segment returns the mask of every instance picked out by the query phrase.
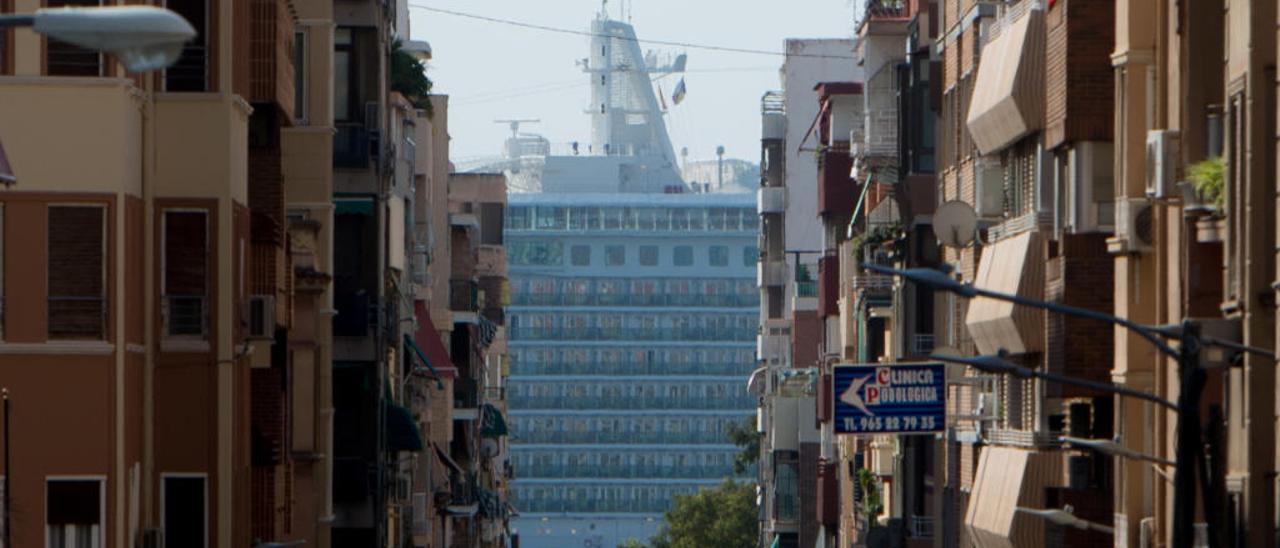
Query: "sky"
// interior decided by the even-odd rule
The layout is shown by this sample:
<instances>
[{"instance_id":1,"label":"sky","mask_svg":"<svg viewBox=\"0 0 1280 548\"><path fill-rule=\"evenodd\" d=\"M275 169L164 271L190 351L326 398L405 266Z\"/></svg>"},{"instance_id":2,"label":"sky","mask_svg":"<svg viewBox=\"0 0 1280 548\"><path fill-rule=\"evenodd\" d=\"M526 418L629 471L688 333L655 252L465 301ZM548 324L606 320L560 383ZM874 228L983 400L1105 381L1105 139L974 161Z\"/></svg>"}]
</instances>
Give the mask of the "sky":
<instances>
[{"instance_id":1,"label":"sky","mask_svg":"<svg viewBox=\"0 0 1280 548\"><path fill-rule=\"evenodd\" d=\"M430 42L434 55L427 68L436 92L450 95L449 128L454 162L501 154L502 142L510 133L508 125L493 122L498 119L538 119L542 122L522 127L522 131L541 133L554 144L590 140L589 117L584 112L589 99L588 79L574 63L588 55L588 37L523 28L426 11L413 6L424 6L546 26L585 31L601 8L601 0L409 0L411 38ZM853 0L635 0L625 3L639 38L781 52L784 38L828 38L852 36ZM759 99L764 92L781 88L778 75L782 56L734 53L641 44L642 51L688 54L687 95L682 103L671 108L665 120L676 152L687 146L690 160L715 158L716 145L724 145L727 157L759 161ZM668 106L679 75L660 80ZM621 0L610 0L607 7L614 19L624 19Z\"/></svg>"}]
</instances>

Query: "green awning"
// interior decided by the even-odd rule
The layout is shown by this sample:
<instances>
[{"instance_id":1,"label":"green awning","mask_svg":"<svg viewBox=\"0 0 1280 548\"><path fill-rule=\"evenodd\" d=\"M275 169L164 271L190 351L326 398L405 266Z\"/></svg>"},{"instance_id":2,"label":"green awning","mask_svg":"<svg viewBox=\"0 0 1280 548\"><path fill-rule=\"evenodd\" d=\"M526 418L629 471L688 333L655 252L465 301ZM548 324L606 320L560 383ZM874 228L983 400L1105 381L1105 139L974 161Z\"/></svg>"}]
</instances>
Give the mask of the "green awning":
<instances>
[{"instance_id":1,"label":"green awning","mask_svg":"<svg viewBox=\"0 0 1280 548\"><path fill-rule=\"evenodd\" d=\"M438 389L444 389L444 385L440 378L439 373L427 358L424 352L409 334L405 334L403 338L405 343L414 353L417 357L431 372L431 377L436 380Z\"/></svg>"},{"instance_id":2,"label":"green awning","mask_svg":"<svg viewBox=\"0 0 1280 548\"><path fill-rule=\"evenodd\" d=\"M373 216L374 212L374 202L372 198L334 198L335 215L351 214L356 215Z\"/></svg>"},{"instance_id":3,"label":"green awning","mask_svg":"<svg viewBox=\"0 0 1280 548\"><path fill-rule=\"evenodd\" d=\"M771 544L771 548L779 548L780 542L780 535L775 535L772 543Z\"/></svg>"},{"instance_id":4,"label":"green awning","mask_svg":"<svg viewBox=\"0 0 1280 548\"><path fill-rule=\"evenodd\" d=\"M386 412L384 418L384 425L387 443L387 450L392 451L402 451L419 452L423 450L425 446L420 428L409 409L389 401L386 404Z\"/></svg>"},{"instance_id":5,"label":"green awning","mask_svg":"<svg viewBox=\"0 0 1280 548\"><path fill-rule=\"evenodd\" d=\"M496 437L508 435L508 427L501 411L491 404L487 403L482 405L481 412L482 421L481 434L486 437Z\"/></svg>"}]
</instances>

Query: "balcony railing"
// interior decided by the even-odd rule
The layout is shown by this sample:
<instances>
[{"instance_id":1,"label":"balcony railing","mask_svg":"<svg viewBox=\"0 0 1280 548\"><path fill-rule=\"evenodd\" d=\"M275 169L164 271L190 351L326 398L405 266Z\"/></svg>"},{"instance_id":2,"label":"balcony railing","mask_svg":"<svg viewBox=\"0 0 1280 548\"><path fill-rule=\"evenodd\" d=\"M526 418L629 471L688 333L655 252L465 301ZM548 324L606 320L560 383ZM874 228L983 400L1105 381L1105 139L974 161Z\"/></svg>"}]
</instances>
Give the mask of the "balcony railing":
<instances>
[{"instance_id":1,"label":"balcony railing","mask_svg":"<svg viewBox=\"0 0 1280 548\"><path fill-rule=\"evenodd\" d=\"M920 539L932 539L934 536L934 522L932 516L926 516L910 515L907 521L907 530L909 537Z\"/></svg>"},{"instance_id":2,"label":"balcony railing","mask_svg":"<svg viewBox=\"0 0 1280 548\"><path fill-rule=\"evenodd\" d=\"M933 352L935 341L935 336L932 334L915 334L912 339L912 345L911 349L914 354L927 354Z\"/></svg>"},{"instance_id":3,"label":"balcony railing","mask_svg":"<svg viewBox=\"0 0 1280 548\"><path fill-rule=\"evenodd\" d=\"M601 500L581 498L570 500L546 497L534 499L523 499L517 498L514 504L521 511L527 513L597 512L628 513L661 513L671 509L674 497L647 499L609 499Z\"/></svg>"},{"instance_id":4,"label":"balcony railing","mask_svg":"<svg viewBox=\"0 0 1280 548\"><path fill-rule=\"evenodd\" d=\"M751 410L759 403L755 397L748 395L732 397L699 397L695 396L679 397L634 397L622 396L618 397L596 396L528 396L514 395L508 400L513 409L560 409L577 410L600 409L631 409L635 410L656 409L736 409Z\"/></svg>"},{"instance_id":5,"label":"balcony railing","mask_svg":"<svg viewBox=\"0 0 1280 548\"><path fill-rule=\"evenodd\" d=\"M684 478L689 479L734 477L732 464L718 465L635 465L617 464L611 465L587 464L564 465L560 464L518 465L517 470L521 478ZM749 477L754 475L749 469L742 476Z\"/></svg>"},{"instance_id":6,"label":"balcony railing","mask_svg":"<svg viewBox=\"0 0 1280 548\"><path fill-rule=\"evenodd\" d=\"M478 295L479 291L477 282L470 280L461 279L459 280L450 280L450 310L457 312L478 312Z\"/></svg>"},{"instance_id":7,"label":"balcony railing","mask_svg":"<svg viewBox=\"0 0 1280 548\"><path fill-rule=\"evenodd\" d=\"M667 443L707 443L711 441L717 442L725 437L721 433L692 431L688 432L574 432L540 430L536 431L521 430L513 432L512 436L517 443L599 443L622 444ZM743 417L747 416L744 412Z\"/></svg>"},{"instance_id":8,"label":"balcony railing","mask_svg":"<svg viewBox=\"0 0 1280 548\"><path fill-rule=\"evenodd\" d=\"M607 294L594 293L578 294L564 294L560 293L546 294L519 293L512 296L510 304L528 306L655 306L678 307L752 307L759 306L760 300L758 294L746 295L692 295L670 294L637 294L629 293Z\"/></svg>"},{"instance_id":9,"label":"balcony railing","mask_svg":"<svg viewBox=\"0 0 1280 548\"><path fill-rule=\"evenodd\" d=\"M206 297L202 295L164 295L162 299L164 332L166 336L175 337L204 337L207 333L207 316Z\"/></svg>"},{"instance_id":10,"label":"balcony railing","mask_svg":"<svg viewBox=\"0 0 1280 548\"><path fill-rule=\"evenodd\" d=\"M641 328L555 327L544 328L536 327L515 327L510 329L509 338L515 340L535 341L542 340L580 340L675 341L736 341L743 342L756 340L757 329L748 328L661 328L645 329Z\"/></svg>"},{"instance_id":11,"label":"balcony railing","mask_svg":"<svg viewBox=\"0 0 1280 548\"><path fill-rule=\"evenodd\" d=\"M106 300L100 297L49 296L48 301L48 333L50 338L67 339L104 339L107 322L107 311Z\"/></svg>"},{"instance_id":12,"label":"balcony railing","mask_svg":"<svg viewBox=\"0 0 1280 548\"><path fill-rule=\"evenodd\" d=\"M336 133L333 138L333 164L335 168L354 169L361 169L369 167L371 144L370 133L363 124L336 124Z\"/></svg>"},{"instance_id":13,"label":"balcony railing","mask_svg":"<svg viewBox=\"0 0 1280 548\"><path fill-rule=\"evenodd\" d=\"M888 275L865 273L855 274L851 279L852 286L855 290L878 289L892 289L894 282L893 277Z\"/></svg>"},{"instance_id":14,"label":"balcony railing","mask_svg":"<svg viewBox=\"0 0 1280 548\"><path fill-rule=\"evenodd\" d=\"M678 375L682 374L725 375L748 374L754 366L751 362L703 363L635 363L631 362L611 363L568 363L559 361L551 363L536 363L528 361L514 361L512 368L512 375L607 375L611 374L626 375Z\"/></svg>"},{"instance_id":15,"label":"balcony railing","mask_svg":"<svg viewBox=\"0 0 1280 548\"><path fill-rule=\"evenodd\" d=\"M795 281L795 291L796 297L803 298L816 298L818 295L818 291L817 282L812 280Z\"/></svg>"},{"instance_id":16,"label":"balcony railing","mask_svg":"<svg viewBox=\"0 0 1280 548\"><path fill-rule=\"evenodd\" d=\"M450 480L450 505L463 506L478 503L477 495L478 487L475 477L463 477L455 473Z\"/></svg>"}]
</instances>

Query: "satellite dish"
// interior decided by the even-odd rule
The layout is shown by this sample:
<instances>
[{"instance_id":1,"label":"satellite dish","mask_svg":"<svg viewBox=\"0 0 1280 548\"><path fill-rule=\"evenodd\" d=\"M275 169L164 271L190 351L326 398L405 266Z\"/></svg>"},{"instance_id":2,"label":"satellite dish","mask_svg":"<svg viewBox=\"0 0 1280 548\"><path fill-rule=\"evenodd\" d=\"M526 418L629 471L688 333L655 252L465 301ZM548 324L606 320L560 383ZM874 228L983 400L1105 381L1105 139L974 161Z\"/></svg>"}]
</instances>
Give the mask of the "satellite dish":
<instances>
[{"instance_id":1,"label":"satellite dish","mask_svg":"<svg viewBox=\"0 0 1280 548\"><path fill-rule=\"evenodd\" d=\"M977 227L977 214L971 205L963 201L953 200L944 203L937 208L933 216L933 229L940 245L955 247L966 247L975 239Z\"/></svg>"}]
</instances>

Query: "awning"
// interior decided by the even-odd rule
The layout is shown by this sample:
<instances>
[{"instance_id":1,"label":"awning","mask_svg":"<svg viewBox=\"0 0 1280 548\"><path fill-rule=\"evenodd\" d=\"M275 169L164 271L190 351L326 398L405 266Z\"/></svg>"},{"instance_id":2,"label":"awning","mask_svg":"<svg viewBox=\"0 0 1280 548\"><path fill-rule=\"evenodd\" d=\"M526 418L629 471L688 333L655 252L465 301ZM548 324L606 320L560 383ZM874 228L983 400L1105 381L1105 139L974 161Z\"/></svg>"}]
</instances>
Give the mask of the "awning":
<instances>
[{"instance_id":1,"label":"awning","mask_svg":"<svg viewBox=\"0 0 1280 548\"><path fill-rule=\"evenodd\" d=\"M508 435L508 428L504 417L501 411L491 404L486 403L481 406L481 435L487 437L496 437Z\"/></svg>"},{"instance_id":2,"label":"awning","mask_svg":"<svg viewBox=\"0 0 1280 548\"><path fill-rule=\"evenodd\" d=\"M386 434L387 446L388 451L405 451L418 452L423 450L425 446L420 428L409 409L389 401L386 405L386 411L384 417L384 426Z\"/></svg>"},{"instance_id":3,"label":"awning","mask_svg":"<svg viewBox=\"0 0 1280 548\"><path fill-rule=\"evenodd\" d=\"M1014 354L1019 354L1043 350L1043 313L1039 310L989 298L977 297L970 302L965 322L980 354L994 354L1002 348ZM990 290L1037 299L1042 298L1044 283L1044 262L1039 255L1040 239L1038 232L1025 232L983 248L975 286Z\"/></svg>"},{"instance_id":4,"label":"awning","mask_svg":"<svg viewBox=\"0 0 1280 548\"><path fill-rule=\"evenodd\" d=\"M0 184L11 185L16 183L16 176L11 166L2 144L0 144Z\"/></svg>"},{"instance_id":5,"label":"awning","mask_svg":"<svg viewBox=\"0 0 1280 548\"><path fill-rule=\"evenodd\" d=\"M1004 19L1001 31L983 47L966 123L975 144L982 154L990 154L1006 147L1022 137L1042 127L1044 114L1044 73L1045 45L1044 12L1038 9L1027 9L1020 17Z\"/></svg>"},{"instance_id":6,"label":"awning","mask_svg":"<svg viewBox=\"0 0 1280 548\"><path fill-rule=\"evenodd\" d=\"M431 319L430 313L424 302L416 301L414 307L418 327L414 334L413 340L420 351L419 358L430 367L433 373L442 378L457 378L457 372L443 343L439 332L435 327Z\"/></svg>"},{"instance_id":7,"label":"awning","mask_svg":"<svg viewBox=\"0 0 1280 548\"><path fill-rule=\"evenodd\" d=\"M335 212L336 215L349 214L371 216L374 214L374 202L372 198L360 197L362 198L334 198Z\"/></svg>"},{"instance_id":8,"label":"awning","mask_svg":"<svg viewBox=\"0 0 1280 548\"><path fill-rule=\"evenodd\" d=\"M1062 454L1057 452L1037 452L1007 447L986 446L982 448L964 524L975 548L1010 548L1018 546L1039 546L1045 544L1044 527L1045 521L1041 518L1018 513L1016 507L1045 508L1045 487L1058 486L1062 478Z\"/></svg>"},{"instance_id":9,"label":"awning","mask_svg":"<svg viewBox=\"0 0 1280 548\"><path fill-rule=\"evenodd\" d=\"M440 462L457 474L461 475L465 474L464 470L449 456L448 452L440 448L438 444L432 442L432 445L438 457Z\"/></svg>"},{"instance_id":10,"label":"awning","mask_svg":"<svg viewBox=\"0 0 1280 548\"><path fill-rule=\"evenodd\" d=\"M765 386L766 381L765 377L768 371L768 367L764 366L754 370L750 376L747 383L747 389L749 393L760 395L763 395L766 385Z\"/></svg>"}]
</instances>

